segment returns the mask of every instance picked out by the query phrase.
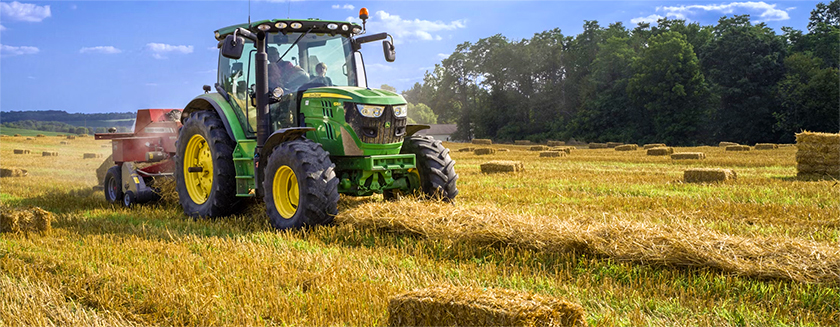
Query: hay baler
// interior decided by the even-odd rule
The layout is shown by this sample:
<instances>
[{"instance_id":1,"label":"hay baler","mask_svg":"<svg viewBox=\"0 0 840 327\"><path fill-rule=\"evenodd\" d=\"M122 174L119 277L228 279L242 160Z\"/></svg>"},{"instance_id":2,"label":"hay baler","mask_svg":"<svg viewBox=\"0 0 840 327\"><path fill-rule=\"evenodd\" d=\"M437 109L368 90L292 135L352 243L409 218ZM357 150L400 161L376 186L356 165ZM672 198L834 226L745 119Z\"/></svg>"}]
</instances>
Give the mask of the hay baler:
<instances>
[{"instance_id":1,"label":"hay baler","mask_svg":"<svg viewBox=\"0 0 840 327\"><path fill-rule=\"evenodd\" d=\"M112 203L121 203L126 206L157 200L159 196L154 188L154 177L173 176L174 166L172 159L176 150L175 145L181 125L180 120L182 109L140 109L137 114L133 133L95 133L95 140L110 140L112 144L112 156L104 162L97 172L100 185L103 189L106 200Z\"/></svg>"}]
</instances>

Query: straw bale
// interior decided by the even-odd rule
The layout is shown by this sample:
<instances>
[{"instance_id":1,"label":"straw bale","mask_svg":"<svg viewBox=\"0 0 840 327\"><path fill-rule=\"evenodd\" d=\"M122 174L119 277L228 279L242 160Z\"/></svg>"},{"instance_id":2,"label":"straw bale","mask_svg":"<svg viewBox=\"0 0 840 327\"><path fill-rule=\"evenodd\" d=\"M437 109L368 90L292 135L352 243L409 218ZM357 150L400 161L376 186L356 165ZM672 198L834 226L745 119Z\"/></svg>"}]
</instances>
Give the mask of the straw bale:
<instances>
[{"instance_id":1,"label":"straw bale","mask_svg":"<svg viewBox=\"0 0 840 327\"><path fill-rule=\"evenodd\" d=\"M719 147L725 147L723 148L730 146L740 145L740 144L732 142L726 142L724 141L719 143Z\"/></svg>"},{"instance_id":2,"label":"straw bale","mask_svg":"<svg viewBox=\"0 0 840 327\"><path fill-rule=\"evenodd\" d=\"M14 168L0 168L0 177L24 177L28 175L28 171L24 169Z\"/></svg>"},{"instance_id":3,"label":"straw bale","mask_svg":"<svg viewBox=\"0 0 840 327\"><path fill-rule=\"evenodd\" d=\"M492 140L490 139L473 139L471 143L473 144L486 145L490 145L492 144Z\"/></svg>"},{"instance_id":4,"label":"straw bale","mask_svg":"<svg viewBox=\"0 0 840 327\"><path fill-rule=\"evenodd\" d=\"M104 182L104 178L106 174L108 169L109 169L116 164L113 160L113 156L111 155L110 154L96 170L96 174L97 180L100 185Z\"/></svg>"},{"instance_id":5,"label":"straw bale","mask_svg":"<svg viewBox=\"0 0 840 327\"><path fill-rule=\"evenodd\" d=\"M658 147L654 148L651 148L647 150L647 155L650 156L661 156L670 155L674 153L674 151L672 147Z\"/></svg>"},{"instance_id":6,"label":"straw bale","mask_svg":"<svg viewBox=\"0 0 840 327\"><path fill-rule=\"evenodd\" d=\"M2 134L0 134L0 138L4 138L9 136L8 135Z\"/></svg>"},{"instance_id":7,"label":"straw bale","mask_svg":"<svg viewBox=\"0 0 840 327\"><path fill-rule=\"evenodd\" d=\"M530 145L531 143L531 141L529 140L515 140L514 143L516 145Z\"/></svg>"},{"instance_id":8,"label":"straw bale","mask_svg":"<svg viewBox=\"0 0 840 327\"><path fill-rule=\"evenodd\" d=\"M21 137L21 135L19 134L15 134L12 136L17 137Z\"/></svg>"},{"instance_id":9,"label":"straw bale","mask_svg":"<svg viewBox=\"0 0 840 327\"><path fill-rule=\"evenodd\" d=\"M794 146L794 144L777 144L780 148Z\"/></svg>"},{"instance_id":10,"label":"straw bale","mask_svg":"<svg viewBox=\"0 0 840 327\"><path fill-rule=\"evenodd\" d=\"M592 149L600 149L607 148L607 144L603 143L589 143L589 148Z\"/></svg>"},{"instance_id":11,"label":"straw bale","mask_svg":"<svg viewBox=\"0 0 840 327\"><path fill-rule=\"evenodd\" d=\"M495 154L496 150L492 148L477 148L474 150L474 154L477 155L486 155Z\"/></svg>"},{"instance_id":12,"label":"straw bale","mask_svg":"<svg viewBox=\"0 0 840 327\"><path fill-rule=\"evenodd\" d=\"M731 180L737 179L737 175L732 169L714 168L691 168L684 171L684 181L688 183L694 183L713 182Z\"/></svg>"},{"instance_id":13,"label":"straw bale","mask_svg":"<svg viewBox=\"0 0 840 327\"><path fill-rule=\"evenodd\" d=\"M67 135L66 138L69 139L75 139L75 136L71 135Z\"/></svg>"},{"instance_id":14,"label":"straw bale","mask_svg":"<svg viewBox=\"0 0 840 327\"><path fill-rule=\"evenodd\" d=\"M13 153L16 154L30 154L31 152L30 150L26 149L14 149Z\"/></svg>"},{"instance_id":15,"label":"straw bale","mask_svg":"<svg viewBox=\"0 0 840 327\"><path fill-rule=\"evenodd\" d=\"M524 171L524 166L521 162L517 161L496 160L484 163L480 165L480 169L482 173L498 173L515 172L519 172Z\"/></svg>"},{"instance_id":16,"label":"straw bale","mask_svg":"<svg viewBox=\"0 0 840 327\"><path fill-rule=\"evenodd\" d=\"M415 290L394 296L389 300L388 309L389 314L388 326L586 326L583 308L578 304L555 298L524 292L502 289L489 289L443 286L435 286L430 288Z\"/></svg>"},{"instance_id":17,"label":"straw bale","mask_svg":"<svg viewBox=\"0 0 840 327\"><path fill-rule=\"evenodd\" d=\"M469 147L465 147L467 148L462 148L457 151L459 152L471 152L475 150L475 148Z\"/></svg>"},{"instance_id":18,"label":"straw bale","mask_svg":"<svg viewBox=\"0 0 840 327\"><path fill-rule=\"evenodd\" d=\"M549 140L548 142L547 140L547 145L550 146L565 146L565 142L563 141L555 141Z\"/></svg>"},{"instance_id":19,"label":"straw bale","mask_svg":"<svg viewBox=\"0 0 840 327\"><path fill-rule=\"evenodd\" d=\"M509 149L501 148L500 149L496 149L497 152L509 152Z\"/></svg>"},{"instance_id":20,"label":"straw bale","mask_svg":"<svg viewBox=\"0 0 840 327\"><path fill-rule=\"evenodd\" d=\"M101 147L104 148L111 147L111 145L109 144L102 144Z\"/></svg>"},{"instance_id":21,"label":"straw bale","mask_svg":"<svg viewBox=\"0 0 840 327\"><path fill-rule=\"evenodd\" d=\"M51 213L38 207L20 209L22 208L0 207L0 232L4 233L37 232L46 232L51 230L51 222L53 218Z\"/></svg>"},{"instance_id":22,"label":"straw bale","mask_svg":"<svg viewBox=\"0 0 840 327\"><path fill-rule=\"evenodd\" d=\"M45 135L43 134L37 134L36 137L45 137Z\"/></svg>"},{"instance_id":23,"label":"straw bale","mask_svg":"<svg viewBox=\"0 0 840 327\"><path fill-rule=\"evenodd\" d=\"M102 158L102 154L92 153L84 153L83 155L83 159L91 159Z\"/></svg>"},{"instance_id":24,"label":"straw bale","mask_svg":"<svg viewBox=\"0 0 840 327\"><path fill-rule=\"evenodd\" d=\"M90 135L86 134L78 134L79 137L87 137Z\"/></svg>"},{"instance_id":25,"label":"straw bale","mask_svg":"<svg viewBox=\"0 0 840 327\"><path fill-rule=\"evenodd\" d=\"M671 159L677 160L692 159L705 159L706 157L704 153L700 152L679 152L681 153L677 153L671 154Z\"/></svg>"},{"instance_id":26,"label":"straw bale","mask_svg":"<svg viewBox=\"0 0 840 327\"><path fill-rule=\"evenodd\" d=\"M653 148L663 147L667 147L667 145L662 143L655 143L653 144L645 144L644 147L645 150Z\"/></svg>"},{"instance_id":27,"label":"straw bale","mask_svg":"<svg viewBox=\"0 0 840 327\"><path fill-rule=\"evenodd\" d=\"M827 175L836 178L840 178L840 134L803 132L796 134L797 148L796 158L797 164L797 176L802 177L824 177Z\"/></svg>"},{"instance_id":28,"label":"straw bale","mask_svg":"<svg viewBox=\"0 0 840 327\"><path fill-rule=\"evenodd\" d=\"M27 137L26 140L33 140L33 138L29 137Z\"/></svg>"},{"instance_id":29,"label":"straw bale","mask_svg":"<svg viewBox=\"0 0 840 327\"><path fill-rule=\"evenodd\" d=\"M726 152L727 151L750 151L750 146L746 145L732 145L730 146L725 147Z\"/></svg>"},{"instance_id":30,"label":"straw bale","mask_svg":"<svg viewBox=\"0 0 840 327\"><path fill-rule=\"evenodd\" d=\"M556 148L551 148L550 151L554 151L565 152L566 154L570 154L571 152L571 147L554 147Z\"/></svg>"},{"instance_id":31,"label":"straw bale","mask_svg":"<svg viewBox=\"0 0 840 327\"><path fill-rule=\"evenodd\" d=\"M778 149L779 146L777 144L767 143L757 143L755 146L755 150L769 150Z\"/></svg>"},{"instance_id":32,"label":"straw bale","mask_svg":"<svg viewBox=\"0 0 840 327\"><path fill-rule=\"evenodd\" d=\"M61 141L60 144L63 145L69 145L69 142L67 141Z\"/></svg>"},{"instance_id":33,"label":"straw bale","mask_svg":"<svg viewBox=\"0 0 840 327\"><path fill-rule=\"evenodd\" d=\"M625 143L617 142L607 142L606 144L607 148L614 148L618 146L622 145Z\"/></svg>"},{"instance_id":34,"label":"straw bale","mask_svg":"<svg viewBox=\"0 0 840 327\"><path fill-rule=\"evenodd\" d=\"M551 149L547 146L543 145L537 145L530 147L529 151L547 151Z\"/></svg>"},{"instance_id":35,"label":"straw bale","mask_svg":"<svg viewBox=\"0 0 840 327\"><path fill-rule=\"evenodd\" d=\"M625 145L620 145L615 147L615 150L618 151L633 151L638 149L638 145L634 144L623 144Z\"/></svg>"},{"instance_id":36,"label":"straw bale","mask_svg":"<svg viewBox=\"0 0 840 327\"><path fill-rule=\"evenodd\" d=\"M42 151L42 156L58 156L58 152L54 151L44 151L43 153Z\"/></svg>"},{"instance_id":37,"label":"straw bale","mask_svg":"<svg viewBox=\"0 0 840 327\"><path fill-rule=\"evenodd\" d=\"M542 157L559 157L566 156L566 153L562 151L542 151L539 156Z\"/></svg>"}]
</instances>

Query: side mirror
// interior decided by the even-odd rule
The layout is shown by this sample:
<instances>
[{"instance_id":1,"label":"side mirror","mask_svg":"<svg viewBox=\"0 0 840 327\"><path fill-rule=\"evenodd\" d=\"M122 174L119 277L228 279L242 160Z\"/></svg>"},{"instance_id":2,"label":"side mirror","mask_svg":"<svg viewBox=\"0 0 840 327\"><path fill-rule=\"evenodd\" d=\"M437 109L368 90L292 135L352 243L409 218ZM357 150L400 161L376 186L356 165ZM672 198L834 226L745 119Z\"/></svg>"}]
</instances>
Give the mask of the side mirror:
<instances>
[{"instance_id":1,"label":"side mirror","mask_svg":"<svg viewBox=\"0 0 840 327\"><path fill-rule=\"evenodd\" d=\"M386 40L382 42L385 59L388 62L394 62L395 60L395 51L394 46L390 41Z\"/></svg>"},{"instance_id":2,"label":"side mirror","mask_svg":"<svg viewBox=\"0 0 840 327\"><path fill-rule=\"evenodd\" d=\"M224 40L222 46L221 52L222 56L227 58L236 60L240 59L243 51L245 42L243 37L236 36L232 35L227 35Z\"/></svg>"}]
</instances>

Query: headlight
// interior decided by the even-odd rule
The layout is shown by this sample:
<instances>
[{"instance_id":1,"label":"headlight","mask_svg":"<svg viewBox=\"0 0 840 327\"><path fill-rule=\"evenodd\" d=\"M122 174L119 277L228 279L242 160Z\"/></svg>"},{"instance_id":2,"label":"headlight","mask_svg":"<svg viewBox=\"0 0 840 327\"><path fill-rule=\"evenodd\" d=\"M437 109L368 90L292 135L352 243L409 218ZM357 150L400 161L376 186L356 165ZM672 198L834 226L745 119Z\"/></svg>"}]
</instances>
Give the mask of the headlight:
<instances>
[{"instance_id":1,"label":"headlight","mask_svg":"<svg viewBox=\"0 0 840 327\"><path fill-rule=\"evenodd\" d=\"M354 26L352 30L352 31L354 34L358 34L361 33L362 29L360 28L362 27Z\"/></svg>"},{"instance_id":2,"label":"headlight","mask_svg":"<svg viewBox=\"0 0 840 327\"><path fill-rule=\"evenodd\" d=\"M267 24L262 24L257 27L260 31L266 32L264 31L269 31L271 29L271 25Z\"/></svg>"},{"instance_id":3,"label":"headlight","mask_svg":"<svg viewBox=\"0 0 840 327\"><path fill-rule=\"evenodd\" d=\"M377 118L381 116L384 110L384 106L367 105L357 104L357 108L362 115L366 117L373 118Z\"/></svg>"},{"instance_id":4,"label":"headlight","mask_svg":"<svg viewBox=\"0 0 840 327\"><path fill-rule=\"evenodd\" d=\"M406 117L407 115L407 105L399 105L393 107L395 117Z\"/></svg>"},{"instance_id":5,"label":"headlight","mask_svg":"<svg viewBox=\"0 0 840 327\"><path fill-rule=\"evenodd\" d=\"M283 29L287 27L287 24L284 22L277 22L275 25L275 27L279 29Z\"/></svg>"},{"instance_id":6,"label":"headlight","mask_svg":"<svg viewBox=\"0 0 840 327\"><path fill-rule=\"evenodd\" d=\"M276 87L276 88L272 90L271 96L276 99L278 99L283 96L284 92L282 88L280 87Z\"/></svg>"},{"instance_id":7,"label":"headlight","mask_svg":"<svg viewBox=\"0 0 840 327\"><path fill-rule=\"evenodd\" d=\"M302 24L298 22L294 22L290 24L291 28L295 29L299 29L302 28Z\"/></svg>"},{"instance_id":8,"label":"headlight","mask_svg":"<svg viewBox=\"0 0 840 327\"><path fill-rule=\"evenodd\" d=\"M338 28L338 24L333 23L329 23L328 25L327 23L327 28L331 30L334 30Z\"/></svg>"}]
</instances>

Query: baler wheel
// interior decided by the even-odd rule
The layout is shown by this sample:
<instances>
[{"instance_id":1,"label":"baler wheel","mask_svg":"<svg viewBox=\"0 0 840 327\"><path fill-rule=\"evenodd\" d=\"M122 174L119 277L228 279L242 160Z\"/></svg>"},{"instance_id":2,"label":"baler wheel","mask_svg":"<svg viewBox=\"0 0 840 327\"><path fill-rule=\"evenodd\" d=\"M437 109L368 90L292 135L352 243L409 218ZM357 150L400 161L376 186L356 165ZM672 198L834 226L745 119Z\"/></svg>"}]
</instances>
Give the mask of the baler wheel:
<instances>
[{"instance_id":1,"label":"baler wheel","mask_svg":"<svg viewBox=\"0 0 840 327\"><path fill-rule=\"evenodd\" d=\"M108 169L105 176L103 180L104 192L105 197L108 202L112 204L117 203L121 201L123 197L121 178L121 171L119 166L113 166Z\"/></svg>"}]
</instances>

